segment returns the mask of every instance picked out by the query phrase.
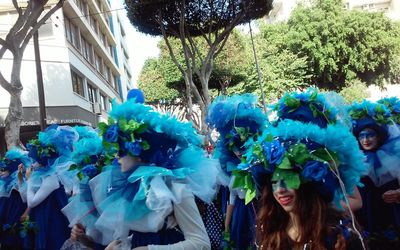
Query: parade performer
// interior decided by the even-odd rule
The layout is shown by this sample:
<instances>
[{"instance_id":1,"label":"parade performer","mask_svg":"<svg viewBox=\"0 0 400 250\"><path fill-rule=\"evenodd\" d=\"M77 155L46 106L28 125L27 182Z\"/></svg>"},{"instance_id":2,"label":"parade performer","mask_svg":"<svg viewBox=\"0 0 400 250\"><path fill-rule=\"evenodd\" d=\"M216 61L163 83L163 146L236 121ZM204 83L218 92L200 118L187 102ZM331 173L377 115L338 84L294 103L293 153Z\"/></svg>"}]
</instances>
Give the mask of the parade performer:
<instances>
[{"instance_id":1,"label":"parade performer","mask_svg":"<svg viewBox=\"0 0 400 250\"><path fill-rule=\"evenodd\" d=\"M229 200L226 196L222 200L223 203L228 203L226 210L225 229L225 240L228 247L239 249L246 249L255 247L255 224L256 210L253 203L245 204L245 200L250 196L254 196L256 193L246 193L235 185L235 171L240 162L241 156L244 150L243 145L249 138L261 134L266 125L266 118L261 109L257 107L257 97L249 94L243 95L235 95L230 97L222 96L216 98L209 108L206 120L210 127L216 129L220 136L215 149L214 157L219 159L222 167L227 174L231 176Z\"/></svg>"},{"instance_id":2,"label":"parade performer","mask_svg":"<svg viewBox=\"0 0 400 250\"><path fill-rule=\"evenodd\" d=\"M5 157L0 160L0 241L1 249L22 249L22 243L21 235L24 235L26 228L24 228L25 224L20 224L20 219L26 208L26 196L24 187L25 183L22 179L18 179L18 169L23 170L30 166L31 162L28 156L28 152L22 150L18 148L14 148L14 149L7 151Z\"/></svg>"},{"instance_id":3,"label":"parade performer","mask_svg":"<svg viewBox=\"0 0 400 250\"><path fill-rule=\"evenodd\" d=\"M201 148L202 139L195 131L191 124L179 122L176 118L160 114L148 106L129 100L121 105L114 103L108 124L103 123L98 126L102 130L104 148L109 152L117 152L120 170L125 177L109 183L99 182L95 178L90 181L92 195L96 200L99 217L95 224L98 230L110 233L114 239L122 239L122 241L114 241L110 243L107 249L113 249L119 247L123 249L139 248L152 249L210 249L210 242L194 200L195 196L206 202L211 202L215 195L217 178L220 170L216 161L208 158ZM131 236L129 240L125 240L127 236ZM104 197L102 201L97 198Z\"/></svg>"},{"instance_id":4,"label":"parade performer","mask_svg":"<svg viewBox=\"0 0 400 250\"><path fill-rule=\"evenodd\" d=\"M279 121L286 120L293 120L302 122L306 124L311 123L317 125L321 128L325 128L330 124L339 124L346 127L351 131L352 125L352 121L347 109L347 106L342 96L334 92L320 92L315 88L308 88L306 91L302 92L285 93L283 97L279 100L277 104L272 105L272 110L276 112L276 120L270 122L276 125ZM350 209L355 212L362 207L362 199L357 187L355 185L353 193L348 197ZM342 202L343 207L347 205Z\"/></svg>"},{"instance_id":5,"label":"parade performer","mask_svg":"<svg viewBox=\"0 0 400 250\"><path fill-rule=\"evenodd\" d=\"M69 199L68 205L63 208L62 211L68 219L70 223L69 227L75 227L86 232L79 237L72 236L71 239L64 243L63 247L60 249L81 249L85 247L95 248L96 243L99 244L105 244L111 242L106 240L107 236L101 235L101 233L95 229L94 224L98 217L98 212L93 201L92 194L89 185L89 181L108 168L113 159L106 159L102 145L102 140L97 131L90 127L86 126L75 126L74 128L79 135L79 140L73 144L74 150L70 159L75 163L70 166L69 171L75 171L80 181L77 194L73 196ZM98 242L94 242L95 238Z\"/></svg>"},{"instance_id":6,"label":"parade performer","mask_svg":"<svg viewBox=\"0 0 400 250\"><path fill-rule=\"evenodd\" d=\"M360 147L366 155L367 174L362 181L364 186L361 190L363 201L363 208L357 215L360 223L366 231L371 249L398 249L400 246L399 236L400 232L400 191L399 180L400 182L400 137L392 134L389 128L393 123L389 109L384 105L365 101L361 103L355 103L350 107L349 112L353 120L353 133L358 140Z\"/></svg>"},{"instance_id":7,"label":"parade performer","mask_svg":"<svg viewBox=\"0 0 400 250\"><path fill-rule=\"evenodd\" d=\"M289 120L279 122L275 127L269 127L257 140L246 144L247 149L242 162L239 166L243 178L251 174L253 167L260 166L267 171L269 175L262 174L264 178L262 196L259 203L257 221L257 233L258 245L260 249L360 249L363 245L361 235L356 230L353 222L351 228L337 207L341 207L341 200L347 200L347 193L353 192L353 187L359 183L359 179L364 167L362 162L363 156L357 146L357 142L348 129L340 125L334 125L330 124L324 129L315 124ZM245 185L246 190L253 185ZM249 180L259 180L255 178Z\"/></svg>"},{"instance_id":8,"label":"parade performer","mask_svg":"<svg viewBox=\"0 0 400 250\"><path fill-rule=\"evenodd\" d=\"M38 134L38 139L31 140L27 145L29 155L34 161L32 167L27 169L26 173L27 181L27 201L30 219L34 222L37 228L33 234L30 234L25 242L25 248L33 249L60 249L65 240L69 237L70 231L67 218L62 214L61 210L67 203L75 184L74 179L75 174L68 171L71 164L70 158L72 151L72 145L78 138L77 132L69 126L58 126L54 125L47 128L45 131Z\"/></svg>"}]
</instances>

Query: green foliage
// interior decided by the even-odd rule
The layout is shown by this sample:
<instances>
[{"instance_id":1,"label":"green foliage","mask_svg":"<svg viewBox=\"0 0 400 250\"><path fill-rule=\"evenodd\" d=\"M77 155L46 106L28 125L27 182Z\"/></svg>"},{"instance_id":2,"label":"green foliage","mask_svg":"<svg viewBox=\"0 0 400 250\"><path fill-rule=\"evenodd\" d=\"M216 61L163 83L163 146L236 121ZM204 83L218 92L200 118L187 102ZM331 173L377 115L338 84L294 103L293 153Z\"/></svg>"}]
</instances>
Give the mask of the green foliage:
<instances>
[{"instance_id":1,"label":"green foliage","mask_svg":"<svg viewBox=\"0 0 400 250\"><path fill-rule=\"evenodd\" d=\"M256 35L254 39L260 72L262 76L262 83L264 94L269 101L277 99L285 92L293 90L305 86L305 82L311 77L307 75L307 64L304 57L300 57L286 48L286 43L285 38L288 28L286 24L280 23L278 24L265 24L260 26L260 33ZM261 92L258 82L258 76L254 60L254 55L251 46L251 41L249 36L247 36L247 45L246 57L248 61L246 67L241 70L246 71L247 77L245 81L227 90L229 94L238 93L236 94L250 93L254 93L260 96Z\"/></svg>"},{"instance_id":2,"label":"green foliage","mask_svg":"<svg viewBox=\"0 0 400 250\"><path fill-rule=\"evenodd\" d=\"M166 85L165 76L161 69L161 64L162 62L158 59L151 58L146 61L138 79L138 84L139 88L143 91L146 97L146 103L152 103L157 102L160 100L172 101L183 94L172 88Z\"/></svg>"},{"instance_id":3,"label":"green foliage","mask_svg":"<svg viewBox=\"0 0 400 250\"><path fill-rule=\"evenodd\" d=\"M170 56L166 43L163 39L158 45L160 49L160 54L158 58L148 59L145 64L139 76L139 86L144 92L146 96L146 102L151 103L157 102L163 100L171 102L178 98L183 98L185 95L185 83L182 75ZM214 89L218 92L222 92L229 86L235 85L245 80L247 71L245 70L248 66L249 62L246 51L247 42L244 36L239 32L234 30L228 39L222 51L214 61L213 66L213 71L210 78L209 85L210 89ZM179 39L170 38L170 43L179 64L184 65L185 63L184 54ZM206 57L207 45L203 39L195 38L195 42L201 53L201 57ZM196 75L194 75L194 81L195 85L200 86L200 82ZM196 62L198 66L201 62L198 60Z\"/></svg>"},{"instance_id":4,"label":"green foliage","mask_svg":"<svg viewBox=\"0 0 400 250\"><path fill-rule=\"evenodd\" d=\"M361 11L349 11L342 8L341 0L318 0L314 7L297 7L288 21L289 31L287 35L288 47L292 52L307 58L308 72L312 76L311 83L323 87L331 89L340 89L345 86L346 82L351 81L358 77L368 84L382 84L382 79L389 77L390 67L389 61L393 58L396 38L393 34L394 24L381 13L373 13Z\"/></svg>"},{"instance_id":5,"label":"green foliage","mask_svg":"<svg viewBox=\"0 0 400 250\"><path fill-rule=\"evenodd\" d=\"M346 85L340 92L340 93L348 104L350 104L354 102L360 102L370 96L367 90L367 88L366 84L361 81L357 79L347 84Z\"/></svg>"}]
</instances>

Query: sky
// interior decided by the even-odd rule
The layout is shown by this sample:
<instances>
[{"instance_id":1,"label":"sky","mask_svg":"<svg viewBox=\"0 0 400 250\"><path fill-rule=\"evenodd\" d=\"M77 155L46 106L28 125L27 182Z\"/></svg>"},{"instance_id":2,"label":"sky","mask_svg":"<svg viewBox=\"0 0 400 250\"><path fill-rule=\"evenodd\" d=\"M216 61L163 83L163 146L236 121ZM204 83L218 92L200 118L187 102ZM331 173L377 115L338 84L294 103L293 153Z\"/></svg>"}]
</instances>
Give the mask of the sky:
<instances>
[{"instance_id":1,"label":"sky","mask_svg":"<svg viewBox=\"0 0 400 250\"><path fill-rule=\"evenodd\" d=\"M126 15L126 11L124 10L118 10L122 20L126 33L126 42L128 46L129 53L130 59L129 59L132 71L132 82L134 87L137 87L137 80L141 69L146 59L152 57L157 57L159 53L159 49L157 48L157 44L161 37L157 37L146 35L137 31L131 24L128 19ZM124 4L124 0L116 0L119 1L119 5L115 7L112 7L112 9L118 9L123 8Z\"/></svg>"}]
</instances>

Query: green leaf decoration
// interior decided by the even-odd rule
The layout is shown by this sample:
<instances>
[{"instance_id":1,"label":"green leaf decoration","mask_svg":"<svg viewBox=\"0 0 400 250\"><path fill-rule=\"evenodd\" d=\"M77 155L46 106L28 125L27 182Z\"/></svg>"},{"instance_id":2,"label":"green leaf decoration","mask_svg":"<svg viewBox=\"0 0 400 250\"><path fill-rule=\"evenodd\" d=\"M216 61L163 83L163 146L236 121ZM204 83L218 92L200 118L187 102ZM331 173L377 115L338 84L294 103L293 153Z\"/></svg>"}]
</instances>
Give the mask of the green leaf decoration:
<instances>
[{"instance_id":1,"label":"green leaf decoration","mask_svg":"<svg viewBox=\"0 0 400 250\"><path fill-rule=\"evenodd\" d=\"M301 104L300 100L297 99L291 96L286 96L284 99L284 104L288 107L292 108L293 111L298 108Z\"/></svg>"},{"instance_id":2,"label":"green leaf decoration","mask_svg":"<svg viewBox=\"0 0 400 250\"><path fill-rule=\"evenodd\" d=\"M274 138L272 134L268 134L265 139L266 142L272 142Z\"/></svg>"},{"instance_id":3,"label":"green leaf decoration","mask_svg":"<svg viewBox=\"0 0 400 250\"><path fill-rule=\"evenodd\" d=\"M139 127L136 131L136 132L140 134L145 132L147 130L148 126L147 124L141 123Z\"/></svg>"},{"instance_id":4,"label":"green leaf decoration","mask_svg":"<svg viewBox=\"0 0 400 250\"><path fill-rule=\"evenodd\" d=\"M234 170L232 173L235 177L234 183L233 184L233 188L242 188L246 191L245 198L245 204L247 204L256 197L256 189L250 172L242 171L238 170Z\"/></svg>"},{"instance_id":5,"label":"green leaf decoration","mask_svg":"<svg viewBox=\"0 0 400 250\"><path fill-rule=\"evenodd\" d=\"M115 123L115 121L110 115L108 118L108 124L111 125Z\"/></svg>"},{"instance_id":6,"label":"green leaf decoration","mask_svg":"<svg viewBox=\"0 0 400 250\"><path fill-rule=\"evenodd\" d=\"M77 169L77 165L75 164L71 164L68 170L69 171L71 171Z\"/></svg>"},{"instance_id":7,"label":"green leaf decoration","mask_svg":"<svg viewBox=\"0 0 400 250\"><path fill-rule=\"evenodd\" d=\"M77 175L80 181L82 181L84 178L85 177L83 173L82 172L78 172Z\"/></svg>"},{"instance_id":8,"label":"green leaf decoration","mask_svg":"<svg viewBox=\"0 0 400 250\"><path fill-rule=\"evenodd\" d=\"M277 168L274 172L272 178L273 182L274 181L284 180L288 188L294 189L298 189L301 183L300 174L296 172L291 170L281 169Z\"/></svg>"},{"instance_id":9,"label":"green leaf decoration","mask_svg":"<svg viewBox=\"0 0 400 250\"><path fill-rule=\"evenodd\" d=\"M108 125L106 123L102 122L101 121L98 125L99 130L100 128L101 134L102 136L106 131L108 129Z\"/></svg>"},{"instance_id":10,"label":"green leaf decoration","mask_svg":"<svg viewBox=\"0 0 400 250\"><path fill-rule=\"evenodd\" d=\"M285 153L285 155L282 161L277 167L277 168L282 169L292 169L292 164L291 164L287 153Z\"/></svg>"},{"instance_id":11,"label":"green leaf decoration","mask_svg":"<svg viewBox=\"0 0 400 250\"><path fill-rule=\"evenodd\" d=\"M305 144L302 143L298 143L289 148L288 152L289 160L290 158L291 162L294 162L299 165L304 165L307 161L307 160L311 158L311 157Z\"/></svg>"},{"instance_id":12,"label":"green leaf decoration","mask_svg":"<svg viewBox=\"0 0 400 250\"><path fill-rule=\"evenodd\" d=\"M144 141L141 142L141 146L143 147L143 150L147 150L150 149L150 146L148 142L144 140Z\"/></svg>"},{"instance_id":13,"label":"green leaf decoration","mask_svg":"<svg viewBox=\"0 0 400 250\"><path fill-rule=\"evenodd\" d=\"M312 101L315 101L317 98L318 93L315 89L312 94L311 94L309 99Z\"/></svg>"}]
</instances>

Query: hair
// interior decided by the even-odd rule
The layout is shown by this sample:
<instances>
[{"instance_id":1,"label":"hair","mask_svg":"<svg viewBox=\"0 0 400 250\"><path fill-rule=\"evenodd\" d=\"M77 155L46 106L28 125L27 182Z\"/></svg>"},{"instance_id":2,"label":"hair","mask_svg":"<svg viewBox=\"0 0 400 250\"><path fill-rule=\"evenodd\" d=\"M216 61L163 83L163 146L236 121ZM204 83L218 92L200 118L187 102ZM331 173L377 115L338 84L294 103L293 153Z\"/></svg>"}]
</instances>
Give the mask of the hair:
<instances>
[{"instance_id":1,"label":"hair","mask_svg":"<svg viewBox=\"0 0 400 250\"><path fill-rule=\"evenodd\" d=\"M296 203L294 208L298 216L300 229L298 227L299 237L299 242L294 245L287 232L287 228L290 221L289 215L274 198L273 192L271 186L271 182L264 186L260 201L259 210L257 217L257 239L260 249L291 249L302 248L304 244L308 243L308 249L326 249L326 238L330 232L329 230L338 224L339 220L343 217L341 213L333 208L330 203L325 200L312 183L303 183L296 192ZM338 240L343 240L342 237L338 237Z\"/></svg>"}]
</instances>

